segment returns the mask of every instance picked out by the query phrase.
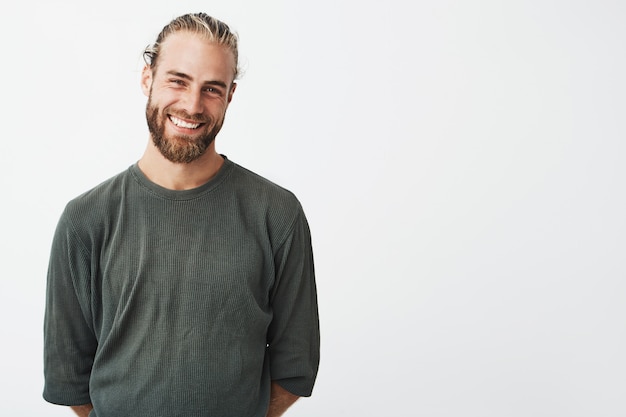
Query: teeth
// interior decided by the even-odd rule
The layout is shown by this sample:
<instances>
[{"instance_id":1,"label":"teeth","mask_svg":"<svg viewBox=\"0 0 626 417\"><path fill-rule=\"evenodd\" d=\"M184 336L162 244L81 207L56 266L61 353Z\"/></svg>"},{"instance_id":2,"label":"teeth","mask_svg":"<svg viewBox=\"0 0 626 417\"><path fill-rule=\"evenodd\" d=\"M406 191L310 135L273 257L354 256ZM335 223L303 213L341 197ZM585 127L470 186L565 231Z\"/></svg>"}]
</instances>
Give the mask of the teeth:
<instances>
[{"instance_id":1,"label":"teeth","mask_svg":"<svg viewBox=\"0 0 626 417\"><path fill-rule=\"evenodd\" d=\"M185 128L194 129L201 125L198 123L189 123L177 118L173 116L170 116L170 119L176 126Z\"/></svg>"}]
</instances>

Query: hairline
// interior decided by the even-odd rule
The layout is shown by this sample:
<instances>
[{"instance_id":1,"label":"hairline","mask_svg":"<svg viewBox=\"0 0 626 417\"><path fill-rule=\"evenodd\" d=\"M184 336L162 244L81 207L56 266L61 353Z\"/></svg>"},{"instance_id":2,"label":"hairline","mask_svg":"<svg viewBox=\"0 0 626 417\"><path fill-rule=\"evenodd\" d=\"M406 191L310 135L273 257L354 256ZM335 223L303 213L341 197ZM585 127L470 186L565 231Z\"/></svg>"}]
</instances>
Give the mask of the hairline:
<instances>
[{"instance_id":1,"label":"hairline","mask_svg":"<svg viewBox=\"0 0 626 417\"><path fill-rule=\"evenodd\" d=\"M224 47L231 52L233 59L233 83L237 80L240 74L238 44L239 40L237 34L231 30L227 24L205 13L200 12L182 15L174 19L164 26L153 44L148 45L145 49L143 54L145 63L153 71L157 69L163 43L173 34L185 32L196 35L201 39L205 40L212 44Z\"/></svg>"},{"instance_id":2,"label":"hairline","mask_svg":"<svg viewBox=\"0 0 626 417\"><path fill-rule=\"evenodd\" d=\"M159 59L163 53L163 46L171 36L181 33L187 33L196 36L209 44L222 48L229 53L232 59L233 70L232 68L233 78L230 84L231 86L236 82L238 74L236 58L230 47L226 44L212 39L202 32L196 30L186 29L180 29L176 31L169 33L161 42L159 46L159 54L155 57L153 62L149 63L146 63L147 67L155 74L159 65Z\"/></svg>"}]
</instances>

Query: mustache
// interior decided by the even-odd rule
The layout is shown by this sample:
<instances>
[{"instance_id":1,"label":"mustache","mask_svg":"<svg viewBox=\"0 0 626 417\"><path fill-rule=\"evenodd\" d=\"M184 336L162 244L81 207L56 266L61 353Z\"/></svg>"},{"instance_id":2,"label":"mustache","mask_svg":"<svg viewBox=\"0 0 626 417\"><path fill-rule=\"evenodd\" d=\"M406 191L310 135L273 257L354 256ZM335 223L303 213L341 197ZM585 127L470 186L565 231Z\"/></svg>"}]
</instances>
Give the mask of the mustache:
<instances>
[{"instance_id":1,"label":"mustache","mask_svg":"<svg viewBox=\"0 0 626 417\"><path fill-rule=\"evenodd\" d=\"M169 115L192 122L205 124L211 122L211 118L206 116L202 114L191 114L183 110L180 110L167 108L163 110L166 115Z\"/></svg>"}]
</instances>

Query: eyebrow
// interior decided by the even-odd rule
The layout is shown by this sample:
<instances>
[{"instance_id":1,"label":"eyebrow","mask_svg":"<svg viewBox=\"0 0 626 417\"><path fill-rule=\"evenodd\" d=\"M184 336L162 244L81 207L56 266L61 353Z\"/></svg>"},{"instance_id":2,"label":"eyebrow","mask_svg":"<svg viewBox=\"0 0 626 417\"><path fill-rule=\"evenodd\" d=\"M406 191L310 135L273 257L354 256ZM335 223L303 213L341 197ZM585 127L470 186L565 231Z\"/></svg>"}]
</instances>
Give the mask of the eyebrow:
<instances>
[{"instance_id":1,"label":"eyebrow","mask_svg":"<svg viewBox=\"0 0 626 417\"><path fill-rule=\"evenodd\" d=\"M168 73L166 74L188 80L189 81L193 81L193 78L187 74L180 72L172 70L166 72ZM206 81L202 84L206 85L210 85L219 86L225 88L227 88L227 84L225 82L217 80L209 80L211 81Z\"/></svg>"}]
</instances>

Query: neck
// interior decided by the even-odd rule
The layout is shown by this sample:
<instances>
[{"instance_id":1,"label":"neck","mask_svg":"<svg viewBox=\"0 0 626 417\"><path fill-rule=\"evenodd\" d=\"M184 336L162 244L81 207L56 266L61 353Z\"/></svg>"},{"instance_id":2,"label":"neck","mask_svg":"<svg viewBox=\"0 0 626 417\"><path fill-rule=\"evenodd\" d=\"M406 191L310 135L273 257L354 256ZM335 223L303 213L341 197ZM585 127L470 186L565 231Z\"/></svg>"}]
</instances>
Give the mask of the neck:
<instances>
[{"instance_id":1,"label":"neck","mask_svg":"<svg viewBox=\"0 0 626 417\"><path fill-rule=\"evenodd\" d=\"M147 178L158 185L171 190L185 190L195 188L204 184L214 177L222 166L224 161L223 157L215 152L215 142L213 142L202 156L196 160L190 163L174 163L166 159L158 150L150 139L148 145L144 154L137 164Z\"/></svg>"}]
</instances>

